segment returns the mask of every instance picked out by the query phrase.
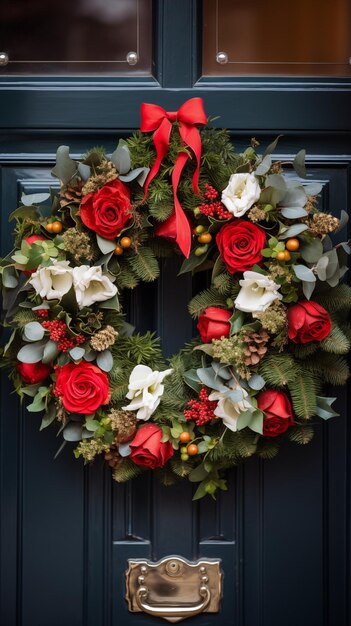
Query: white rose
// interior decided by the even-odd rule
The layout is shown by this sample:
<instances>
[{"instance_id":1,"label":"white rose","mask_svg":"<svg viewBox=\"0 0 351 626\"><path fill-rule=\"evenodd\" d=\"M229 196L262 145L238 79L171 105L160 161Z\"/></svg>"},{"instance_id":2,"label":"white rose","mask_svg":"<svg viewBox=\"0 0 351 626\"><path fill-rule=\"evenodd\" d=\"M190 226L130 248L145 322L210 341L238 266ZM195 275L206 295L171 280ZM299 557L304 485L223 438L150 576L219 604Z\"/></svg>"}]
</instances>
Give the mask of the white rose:
<instances>
[{"instance_id":1,"label":"white rose","mask_svg":"<svg viewBox=\"0 0 351 626\"><path fill-rule=\"evenodd\" d=\"M222 419L224 425L229 429L234 432L237 430L237 422L241 413L251 409L253 411L254 409L250 401L246 399L248 395L247 391L239 386L235 389L241 391L242 399L237 401L233 400L230 396L221 392L212 392L209 396L209 400L214 401L218 400L218 403L214 413L218 417Z\"/></svg>"},{"instance_id":2,"label":"white rose","mask_svg":"<svg viewBox=\"0 0 351 626\"><path fill-rule=\"evenodd\" d=\"M127 398L131 400L130 405L121 408L128 411L137 411L137 419L147 421L155 411L160 403L161 396L163 395L164 389L163 381L165 377L172 373L173 369L168 369L162 372L154 371L149 367L144 365L136 365L130 375Z\"/></svg>"},{"instance_id":3,"label":"white rose","mask_svg":"<svg viewBox=\"0 0 351 626\"><path fill-rule=\"evenodd\" d=\"M117 293L117 288L107 276L103 275L101 266L91 266L84 265L73 268L73 284L75 291L77 302L80 309L86 306L89 306L96 302L101 302L111 298Z\"/></svg>"},{"instance_id":4,"label":"white rose","mask_svg":"<svg viewBox=\"0 0 351 626\"><path fill-rule=\"evenodd\" d=\"M244 312L259 313L264 311L276 300L281 300L283 296L278 291L280 285L276 284L273 280L266 276L254 271L247 271L243 273L244 278L238 282L241 286L241 289L234 303L237 309Z\"/></svg>"},{"instance_id":5,"label":"white rose","mask_svg":"<svg viewBox=\"0 0 351 626\"><path fill-rule=\"evenodd\" d=\"M72 270L69 266L69 261L57 261L56 259L52 259L52 265L40 267L33 273L29 282L34 288L37 294L43 299L51 300L52 299L56 299L60 300L70 289L73 283Z\"/></svg>"},{"instance_id":6,"label":"white rose","mask_svg":"<svg viewBox=\"0 0 351 626\"><path fill-rule=\"evenodd\" d=\"M253 174L245 173L231 174L228 185L222 192L222 202L226 207L228 211L236 217L240 217L245 214L260 197L261 191L259 184L256 178Z\"/></svg>"}]
</instances>

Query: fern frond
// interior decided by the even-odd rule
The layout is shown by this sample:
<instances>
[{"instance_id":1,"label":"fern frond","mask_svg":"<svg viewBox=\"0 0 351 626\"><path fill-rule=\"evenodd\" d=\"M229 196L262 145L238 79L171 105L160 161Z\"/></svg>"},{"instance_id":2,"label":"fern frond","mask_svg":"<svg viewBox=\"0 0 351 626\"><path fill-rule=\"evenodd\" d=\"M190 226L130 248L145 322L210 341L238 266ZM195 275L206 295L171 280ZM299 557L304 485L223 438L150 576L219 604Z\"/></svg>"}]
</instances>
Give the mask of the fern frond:
<instances>
[{"instance_id":1,"label":"fern frond","mask_svg":"<svg viewBox=\"0 0 351 626\"><path fill-rule=\"evenodd\" d=\"M193 468L193 464L186 461L185 462L181 461L178 457L173 456L170 460L170 466L172 470L175 474L181 478L185 477L190 473Z\"/></svg>"},{"instance_id":2,"label":"fern frond","mask_svg":"<svg viewBox=\"0 0 351 626\"><path fill-rule=\"evenodd\" d=\"M284 387L294 379L296 375L297 366L292 356L287 353L270 353L262 360L258 370L260 375L263 377L267 384L273 387Z\"/></svg>"},{"instance_id":3,"label":"fern frond","mask_svg":"<svg viewBox=\"0 0 351 626\"><path fill-rule=\"evenodd\" d=\"M312 426L308 425L299 425L290 427L287 434L289 439L294 442L298 443L302 445L308 444L312 439L314 435L314 430Z\"/></svg>"},{"instance_id":4,"label":"fern frond","mask_svg":"<svg viewBox=\"0 0 351 626\"><path fill-rule=\"evenodd\" d=\"M272 439L265 437L261 437L258 443L257 449L257 453L260 458L267 459L271 459L275 457L278 453L280 447L278 443Z\"/></svg>"},{"instance_id":5,"label":"fern frond","mask_svg":"<svg viewBox=\"0 0 351 626\"><path fill-rule=\"evenodd\" d=\"M116 468L112 473L113 479L117 482L121 483L126 482L136 477L142 473L141 467L135 464L128 458L123 461L123 463Z\"/></svg>"},{"instance_id":6,"label":"fern frond","mask_svg":"<svg viewBox=\"0 0 351 626\"><path fill-rule=\"evenodd\" d=\"M139 282L139 278L130 266L123 264L119 273L116 280L117 284L120 289L133 289L137 286Z\"/></svg>"},{"instance_id":7,"label":"fern frond","mask_svg":"<svg viewBox=\"0 0 351 626\"><path fill-rule=\"evenodd\" d=\"M350 341L338 325L334 323L331 331L329 334L320 344L321 349L327 352L338 354L347 354L350 349Z\"/></svg>"},{"instance_id":8,"label":"fern frond","mask_svg":"<svg viewBox=\"0 0 351 626\"><path fill-rule=\"evenodd\" d=\"M195 296L190 302L188 306L189 312L193 318L197 318L205 309L211 306L219 306L226 307L226 298L222 293L222 295L213 287L204 290Z\"/></svg>"},{"instance_id":9,"label":"fern frond","mask_svg":"<svg viewBox=\"0 0 351 626\"><path fill-rule=\"evenodd\" d=\"M299 417L303 419L309 419L315 415L316 409L316 393L315 382L313 376L305 370L303 373L299 372L295 373L294 379L290 381L288 386L293 406L294 413Z\"/></svg>"},{"instance_id":10,"label":"fern frond","mask_svg":"<svg viewBox=\"0 0 351 626\"><path fill-rule=\"evenodd\" d=\"M347 361L344 357L329 353L322 353L317 354L316 358L310 360L306 363L306 367L312 372L324 379L324 382L334 385L345 385L350 375L350 372Z\"/></svg>"},{"instance_id":11,"label":"fern frond","mask_svg":"<svg viewBox=\"0 0 351 626\"><path fill-rule=\"evenodd\" d=\"M302 360L307 358L313 354L319 349L320 343L316 342L309 342L311 343L303 344L291 344L291 349L295 357Z\"/></svg>"},{"instance_id":12,"label":"fern frond","mask_svg":"<svg viewBox=\"0 0 351 626\"><path fill-rule=\"evenodd\" d=\"M219 292L219 294L227 296L231 293L231 288L233 280L232 276L227 272L223 272L214 278L213 283L214 288Z\"/></svg>"},{"instance_id":13,"label":"fern frond","mask_svg":"<svg viewBox=\"0 0 351 626\"><path fill-rule=\"evenodd\" d=\"M345 283L341 283L341 284L337 286L322 293L317 294L313 299L323 306L330 314L341 311L349 311L351 308L351 287Z\"/></svg>"},{"instance_id":14,"label":"fern frond","mask_svg":"<svg viewBox=\"0 0 351 626\"><path fill-rule=\"evenodd\" d=\"M158 277L159 273L159 266L156 258L152 250L148 247L141 247L138 251L138 253L128 258L128 261L133 271L142 281L147 282L152 282Z\"/></svg>"}]
</instances>

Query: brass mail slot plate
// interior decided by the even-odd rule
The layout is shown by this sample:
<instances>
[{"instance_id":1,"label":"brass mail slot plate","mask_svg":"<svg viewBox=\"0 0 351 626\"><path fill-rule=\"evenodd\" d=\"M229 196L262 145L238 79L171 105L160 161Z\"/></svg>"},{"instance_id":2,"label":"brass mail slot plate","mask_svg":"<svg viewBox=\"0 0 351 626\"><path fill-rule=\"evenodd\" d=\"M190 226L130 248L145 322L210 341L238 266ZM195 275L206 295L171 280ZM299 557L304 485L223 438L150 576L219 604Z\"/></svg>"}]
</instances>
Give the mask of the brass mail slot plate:
<instances>
[{"instance_id":1,"label":"brass mail slot plate","mask_svg":"<svg viewBox=\"0 0 351 626\"><path fill-rule=\"evenodd\" d=\"M156 562L141 559L128 561L128 569L126 573L126 598L130 612L144 612L156 617L160 617L172 623L194 616L200 613L219 613L222 590L221 560L203 559L193 562L178 556L168 556Z\"/></svg>"}]
</instances>

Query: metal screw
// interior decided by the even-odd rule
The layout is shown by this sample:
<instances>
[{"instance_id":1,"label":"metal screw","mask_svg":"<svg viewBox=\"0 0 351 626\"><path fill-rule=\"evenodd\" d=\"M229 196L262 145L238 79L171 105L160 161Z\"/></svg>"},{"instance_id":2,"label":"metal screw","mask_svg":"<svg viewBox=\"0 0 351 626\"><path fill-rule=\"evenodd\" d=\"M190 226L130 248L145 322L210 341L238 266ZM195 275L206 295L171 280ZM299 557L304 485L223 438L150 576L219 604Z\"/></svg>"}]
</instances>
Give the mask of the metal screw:
<instances>
[{"instance_id":1,"label":"metal screw","mask_svg":"<svg viewBox=\"0 0 351 626\"><path fill-rule=\"evenodd\" d=\"M228 54L225 52L218 52L216 56L216 59L217 63L221 64L225 64L228 63Z\"/></svg>"},{"instance_id":2,"label":"metal screw","mask_svg":"<svg viewBox=\"0 0 351 626\"><path fill-rule=\"evenodd\" d=\"M131 51L127 53L126 58L127 61L129 65L136 65L138 62L138 55L136 52L132 51Z\"/></svg>"},{"instance_id":3,"label":"metal screw","mask_svg":"<svg viewBox=\"0 0 351 626\"><path fill-rule=\"evenodd\" d=\"M0 66L5 66L7 65L9 61L9 57L7 53L5 52L0 52Z\"/></svg>"}]
</instances>

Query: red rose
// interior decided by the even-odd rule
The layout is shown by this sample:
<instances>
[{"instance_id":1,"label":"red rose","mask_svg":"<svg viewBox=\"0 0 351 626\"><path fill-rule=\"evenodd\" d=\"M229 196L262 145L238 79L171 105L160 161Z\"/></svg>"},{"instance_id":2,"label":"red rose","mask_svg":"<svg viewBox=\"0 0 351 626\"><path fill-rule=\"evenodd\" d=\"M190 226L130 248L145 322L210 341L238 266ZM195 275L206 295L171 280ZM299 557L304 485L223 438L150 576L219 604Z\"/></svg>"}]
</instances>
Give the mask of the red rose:
<instances>
[{"instance_id":1,"label":"red rose","mask_svg":"<svg viewBox=\"0 0 351 626\"><path fill-rule=\"evenodd\" d=\"M294 422L291 404L285 393L278 391L269 389L261 392L257 397L258 408L265 413L263 425L263 435L272 437L277 436L285 432Z\"/></svg>"},{"instance_id":2,"label":"red rose","mask_svg":"<svg viewBox=\"0 0 351 626\"><path fill-rule=\"evenodd\" d=\"M25 240L30 247L35 241L46 240L44 239L46 238L41 235L37 235L33 234L33 235L26 237L24 237L24 242ZM37 268L35 268L30 270L26 270L22 269L23 273L28 276L35 272ZM20 269L25 267L23 264Z\"/></svg>"},{"instance_id":3,"label":"red rose","mask_svg":"<svg viewBox=\"0 0 351 626\"><path fill-rule=\"evenodd\" d=\"M151 468L161 467L173 456L174 452L172 444L169 442L162 442L163 431L160 427L153 423L149 423L139 429L130 445L132 450L130 457L135 464Z\"/></svg>"},{"instance_id":4,"label":"red rose","mask_svg":"<svg viewBox=\"0 0 351 626\"><path fill-rule=\"evenodd\" d=\"M47 378L51 370L51 366L43 363L40 361L35 363L26 363L18 362L16 367L22 378L24 382L30 384L34 384L38 383Z\"/></svg>"},{"instance_id":5,"label":"red rose","mask_svg":"<svg viewBox=\"0 0 351 626\"><path fill-rule=\"evenodd\" d=\"M80 208L80 216L83 223L89 228L105 239L114 239L119 233L131 216L130 211L130 194L129 189L119 180L117 179L105 185L95 193L90 193L83 197Z\"/></svg>"},{"instance_id":6,"label":"red rose","mask_svg":"<svg viewBox=\"0 0 351 626\"><path fill-rule=\"evenodd\" d=\"M57 367L57 378L54 393L62 399L63 405L68 412L72 412L84 414L90 414L95 412L100 406L108 403L110 398L108 375L98 367L85 361L82 361L78 364L70 363L61 367Z\"/></svg>"},{"instance_id":7,"label":"red rose","mask_svg":"<svg viewBox=\"0 0 351 626\"><path fill-rule=\"evenodd\" d=\"M322 341L330 332L332 327L332 323L328 313L322 306L315 302L311 301L303 301L291 306L288 310L288 334L290 339L295 343L307 343L313 341Z\"/></svg>"},{"instance_id":8,"label":"red rose","mask_svg":"<svg viewBox=\"0 0 351 626\"><path fill-rule=\"evenodd\" d=\"M204 343L208 343L213 339L219 339L224 336L227 337L230 332L230 325L229 320L232 315L230 311L216 307L208 307L199 317L199 319L197 327L201 335L201 338Z\"/></svg>"},{"instance_id":9,"label":"red rose","mask_svg":"<svg viewBox=\"0 0 351 626\"><path fill-rule=\"evenodd\" d=\"M266 236L264 230L258 226L242 219L237 219L222 227L218 233L216 239L220 254L227 267L229 273L233 274L238 271L243 272L251 269L251 267L263 259L261 252L265 245Z\"/></svg>"}]
</instances>

